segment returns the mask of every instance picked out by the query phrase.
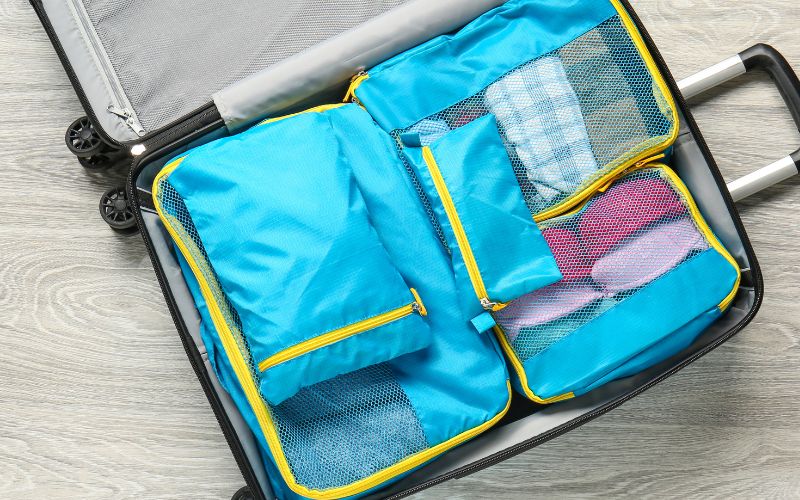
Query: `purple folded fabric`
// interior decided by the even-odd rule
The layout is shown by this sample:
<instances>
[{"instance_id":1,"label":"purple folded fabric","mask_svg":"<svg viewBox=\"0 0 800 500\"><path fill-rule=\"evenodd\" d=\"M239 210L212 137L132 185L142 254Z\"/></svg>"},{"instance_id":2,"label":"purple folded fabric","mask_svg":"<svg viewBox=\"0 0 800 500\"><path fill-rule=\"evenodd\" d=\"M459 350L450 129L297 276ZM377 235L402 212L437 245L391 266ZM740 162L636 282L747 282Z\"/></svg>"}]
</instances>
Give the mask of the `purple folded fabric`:
<instances>
[{"instance_id":1,"label":"purple folded fabric","mask_svg":"<svg viewBox=\"0 0 800 500\"><path fill-rule=\"evenodd\" d=\"M516 299L495 314L495 318L498 324L501 324L509 341L513 342L522 328L544 324L564 317L603 298L603 295L588 282L569 282L561 281Z\"/></svg>"},{"instance_id":2,"label":"purple folded fabric","mask_svg":"<svg viewBox=\"0 0 800 500\"><path fill-rule=\"evenodd\" d=\"M650 178L639 178L613 185L601 196L590 203L581 216L579 223L579 237L588 258L593 260L605 254L619 243L643 228L665 218L675 218L687 213L686 208L673 188L665 180Z\"/></svg>"},{"instance_id":3,"label":"purple folded fabric","mask_svg":"<svg viewBox=\"0 0 800 500\"><path fill-rule=\"evenodd\" d=\"M606 294L611 295L646 285L675 267L693 251L706 249L708 244L689 216L676 220L660 224L637 236L597 260L590 275L601 286Z\"/></svg>"},{"instance_id":4,"label":"purple folded fabric","mask_svg":"<svg viewBox=\"0 0 800 500\"><path fill-rule=\"evenodd\" d=\"M551 250L564 280L576 280L589 277L592 267L592 263L587 260L577 236L573 231L562 227L545 228L541 231Z\"/></svg>"}]
</instances>

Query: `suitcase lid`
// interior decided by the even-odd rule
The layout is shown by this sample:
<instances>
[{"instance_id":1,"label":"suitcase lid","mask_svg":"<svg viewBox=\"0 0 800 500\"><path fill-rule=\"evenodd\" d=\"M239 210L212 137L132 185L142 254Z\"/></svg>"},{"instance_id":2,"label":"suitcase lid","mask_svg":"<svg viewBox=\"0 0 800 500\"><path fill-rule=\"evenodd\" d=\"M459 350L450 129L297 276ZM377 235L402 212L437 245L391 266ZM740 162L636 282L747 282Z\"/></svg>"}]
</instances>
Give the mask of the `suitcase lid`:
<instances>
[{"instance_id":1,"label":"suitcase lid","mask_svg":"<svg viewBox=\"0 0 800 500\"><path fill-rule=\"evenodd\" d=\"M433 37L457 29L504 0L338 0L268 1L242 0L220 3L209 0L188 0L184 2L163 2L159 0L33 0L86 110L101 134L118 143L129 146L148 139L213 101L230 128L241 127L273 111L284 110L339 83L344 85L354 73Z\"/></svg>"}]
</instances>

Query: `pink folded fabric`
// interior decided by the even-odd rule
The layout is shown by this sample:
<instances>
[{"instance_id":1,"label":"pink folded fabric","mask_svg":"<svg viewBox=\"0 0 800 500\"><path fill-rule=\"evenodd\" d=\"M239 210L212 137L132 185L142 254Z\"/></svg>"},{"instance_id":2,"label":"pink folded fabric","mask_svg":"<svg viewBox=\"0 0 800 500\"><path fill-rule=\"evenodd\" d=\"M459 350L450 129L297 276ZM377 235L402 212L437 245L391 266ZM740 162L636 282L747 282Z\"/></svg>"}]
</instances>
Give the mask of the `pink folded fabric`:
<instances>
[{"instance_id":1,"label":"pink folded fabric","mask_svg":"<svg viewBox=\"0 0 800 500\"><path fill-rule=\"evenodd\" d=\"M564 280L576 280L588 277L591 273L592 263L587 259L576 234L572 231L561 227L545 228L541 231L551 250Z\"/></svg>"},{"instance_id":2,"label":"pink folded fabric","mask_svg":"<svg viewBox=\"0 0 800 500\"><path fill-rule=\"evenodd\" d=\"M566 316L603 298L603 295L588 282L569 282L561 281L516 299L504 308L494 314L497 323L503 326L504 331L510 342L514 341L522 328L535 326L553 321Z\"/></svg>"},{"instance_id":3,"label":"pink folded fabric","mask_svg":"<svg viewBox=\"0 0 800 500\"><path fill-rule=\"evenodd\" d=\"M601 196L590 203L581 216L578 226L580 240L588 258L593 260L603 255L626 238L649 225L666 218L680 216L686 213L686 209L679 197L668 183L661 179L641 178L613 185Z\"/></svg>"},{"instance_id":4,"label":"pink folded fabric","mask_svg":"<svg viewBox=\"0 0 800 500\"><path fill-rule=\"evenodd\" d=\"M693 251L706 249L708 244L689 216L660 224L637 236L597 260L590 275L603 288L605 293L611 295L646 285L675 267Z\"/></svg>"}]
</instances>

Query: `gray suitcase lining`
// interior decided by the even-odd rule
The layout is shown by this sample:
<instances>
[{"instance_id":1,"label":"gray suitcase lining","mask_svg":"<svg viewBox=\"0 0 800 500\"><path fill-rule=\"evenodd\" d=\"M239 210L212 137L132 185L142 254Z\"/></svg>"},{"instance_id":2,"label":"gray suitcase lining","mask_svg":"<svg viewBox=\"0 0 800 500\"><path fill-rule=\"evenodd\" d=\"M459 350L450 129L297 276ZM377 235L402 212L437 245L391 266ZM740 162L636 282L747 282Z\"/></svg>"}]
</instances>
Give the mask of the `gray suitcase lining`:
<instances>
[{"instance_id":1,"label":"gray suitcase lining","mask_svg":"<svg viewBox=\"0 0 800 500\"><path fill-rule=\"evenodd\" d=\"M55 36L71 66L96 123L111 139L127 145L147 138L210 102L213 96L224 118L236 127L270 106L285 109L287 96L296 96L296 87L317 90L330 86L331 78L347 79L360 69L412 47L433 36L453 30L505 0L341 0L333 3L325 0L273 1L239 0L223 4L209 0L191 0L176 3L157 0L41 0ZM260 77L248 78L315 45L342 36L344 41L316 47L299 67L291 63ZM257 98L266 82L271 101L263 103ZM372 21L354 37L348 31L368 21ZM354 52L366 39L371 50ZM232 85L233 91L220 92Z\"/></svg>"},{"instance_id":2,"label":"gray suitcase lining","mask_svg":"<svg viewBox=\"0 0 800 500\"><path fill-rule=\"evenodd\" d=\"M246 0L223 3L206 0L190 0L178 3L154 0L46 0L42 4L75 71L102 129L118 142L132 142L173 122L210 101L213 93L291 55L339 34L400 4L406 0L342 0L334 3L318 0L290 2ZM131 113L133 126L126 124L126 119L109 110L109 106Z\"/></svg>"}]
</instances>

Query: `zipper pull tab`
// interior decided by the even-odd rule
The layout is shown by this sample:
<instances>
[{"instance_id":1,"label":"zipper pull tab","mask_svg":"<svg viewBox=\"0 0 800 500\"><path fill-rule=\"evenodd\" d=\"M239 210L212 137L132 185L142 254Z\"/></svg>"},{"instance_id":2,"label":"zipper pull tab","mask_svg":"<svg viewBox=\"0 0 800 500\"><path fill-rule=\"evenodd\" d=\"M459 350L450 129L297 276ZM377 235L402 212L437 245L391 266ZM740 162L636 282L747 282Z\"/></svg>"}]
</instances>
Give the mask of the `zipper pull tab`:
<instances>
[{"instance_id":1,"label":"zipper pull tab","mask_svg":"<svg viewBox=\"0 0 800 500\"><path fill-rule=\"evenodd\" d=\"M343 102L354 102L360 104L360 102L355 95L355 89L365 80L369 77L366 71L362 70L353 77L343 100Z\"/></svg>"},{"instance_id":2,"label":"zipper pull tab","mask_svg":"<svg viewBox=\"0 0 800 500\"><path fill-rule=\"evenodd\" d=\"M412 288L410 290L415 300L411 305L412 311L417 313L421 316L427 316L427 311L416 289Z\"/></svg>"},{"instance_id":3,"label":"zipper pull tab","mask_svg":"<svg viewBox=\"0 0 800 500\"><path fill-rule=\"evenodd\" d=\"M117 107L113 105L109 105L107 109L109 112L121 118L125 119L125 122L137 135L142 136L145 134L145 130L138 123L133 117L133 115L131 111L127 109Z\"/></svg>"},{"instance_id":4,"label":"zipper pull tab","mask_svg":"<svg viewBox=\"0 0 800 500\"><path fill-rule=\"evenodd\" d=\"M666 155L664 153L646 158L623 170L613 177L596 191L603 193L615 182L622 177L631 172L645 167L658 160L665 158Z\"/></svg>"},{"instance_id":5,"label":"zipper pull tab","mask_svg":"<svg viewBox=\"0 0 800 500\"><path fill-rule=\"evenodd\" d=\"M492 312L498 311L504 308L507 304L491 301L488 297L484 297L480 299L481 306L487 311Z\"/></svg>"},{"instance_id":6,"label":"zipper pull tab","mask_svg":"<svg viewBox=\"0 0 800 500\"><path fill-rule=\"evenodd\" d=\"M665 158L666 154L662 153L661 154L646 158L636 163L633 169L638 169L643 167L658 160Z\"/></svg>"}]
</instances>

